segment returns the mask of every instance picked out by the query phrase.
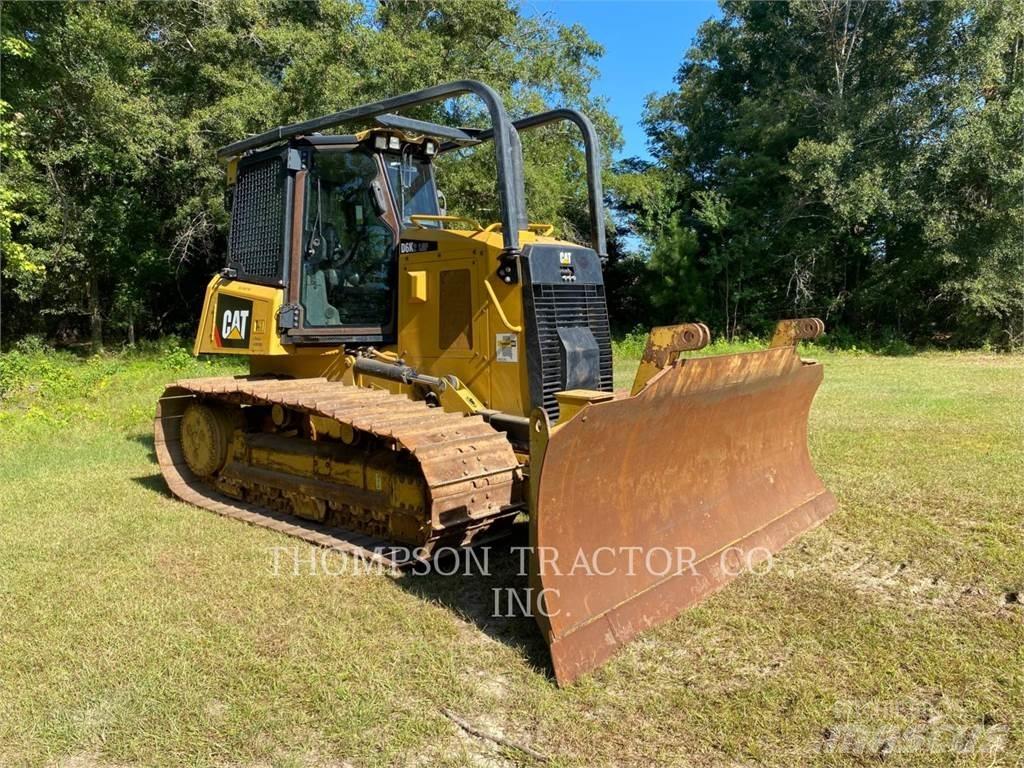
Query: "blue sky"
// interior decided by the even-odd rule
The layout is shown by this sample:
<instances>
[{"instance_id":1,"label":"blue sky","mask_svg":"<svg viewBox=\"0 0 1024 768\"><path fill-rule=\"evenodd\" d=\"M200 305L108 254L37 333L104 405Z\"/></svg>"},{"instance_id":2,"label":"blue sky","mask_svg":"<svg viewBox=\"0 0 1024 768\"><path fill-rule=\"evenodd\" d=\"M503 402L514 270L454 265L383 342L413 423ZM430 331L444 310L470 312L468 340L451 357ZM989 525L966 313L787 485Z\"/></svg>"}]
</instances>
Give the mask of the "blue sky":
<instances>
[{"instance_id":1,"label":"blue sky","mask_svg":"<svg viewBox=\"0 0 1024 768\"><path fill-rule=\"evenodd\" d=\"M622 128L625 144L618 157L647 156L646 136L639 124L646 96L652 92L663 93L673 88L673 78L701 23L708 18L719 15L717 3L700 0L639 0L631 2L620 0L522 0L522 13L533 15L549 13L561 24L581 24L592 38L604 46L605 54L598 64L601 75L593 86L596 93L607 98L609 111L617 117Z\"/></svg>"}]
</instances>

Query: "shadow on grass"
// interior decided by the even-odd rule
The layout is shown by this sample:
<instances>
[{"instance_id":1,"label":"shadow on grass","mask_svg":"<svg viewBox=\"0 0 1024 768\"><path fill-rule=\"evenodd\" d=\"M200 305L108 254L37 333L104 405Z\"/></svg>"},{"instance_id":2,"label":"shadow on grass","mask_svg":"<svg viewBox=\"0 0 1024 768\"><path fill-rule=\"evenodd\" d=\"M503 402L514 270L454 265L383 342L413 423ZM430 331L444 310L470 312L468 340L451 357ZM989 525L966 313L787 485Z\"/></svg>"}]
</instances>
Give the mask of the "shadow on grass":
<instances>
[{"instance_id":1,"label":"shadow on grass","mask_svg":"<svg viewBox=\"0 0 1024 768\"><path fill-rule=\"evenodd\" d=\"M444 550L427 573L425 567L413 568L394 581L397 585L418 598L442 605L473 625L487 636L512 648L529 663L553 680L553 673L546 645L534 618L525 612L528 605L528 576L520 561L526 554L515 549L528 547L528 526L520 523L509 538L469 550Z\"/></svg>"},{"instance_id":2,"label":"shadow on grass","mask_svg":"<svg viewBox=\"0 0 1024 768\"><path fill-rule=\"evenodd\" d=\"M157 462L157 458L155 450L155 441L152 433L146 432L132 434L126 437L129 442L133 442L146 448L148 452L148 458L155 466Z\"/></svg>"},{"instance_id":3,"label":"shadow on grass","mask_svg":"<svg viewBox=\"0 0 1024 768\"><path fill-rule=\"evenodd\" d=\"M421 599L442 605L477 628L489 637L511 647L533 666L554 679L546 646L534 619L525 612L529 603L528 578L521 562L525 555L515 548L528 546L528 525L521 524L514 527L512 535L502 540L468 550L443 549L429 569L423 566L408 569L393 582L400 588ZM154 469L154 473L133 478L134 482L147 490L169 498L171 494L162 475L157 470L153 435L141 433L125 438L147 448Z\"/></svg>"},{"instance_id":4,"label":"shadow on grass","mask_svg":"<svg viewBox=\"0 0 1024 768\"><path fill-rule=\"evenodd\" d=\"M163 477L158 469L158 463L155 449L154 436L150 433L137 433L125 437L129 442L133 442L145 448L148 454L147 458L152 463L154 471L150 474L132 478L132 481L146 489L168 498L172 496Z\"/></svg>"},{"instance_id":5,"label":"shadow on grass","mask_svg":"<svg viewBox=\"0 0 1024 768\"><path fill-rule=\"evenodd\" d=\"M162 475L158 473L131 478L133 482L146 489L168 498L172 497L165 480Z\"/></svg>"}]
</instances>

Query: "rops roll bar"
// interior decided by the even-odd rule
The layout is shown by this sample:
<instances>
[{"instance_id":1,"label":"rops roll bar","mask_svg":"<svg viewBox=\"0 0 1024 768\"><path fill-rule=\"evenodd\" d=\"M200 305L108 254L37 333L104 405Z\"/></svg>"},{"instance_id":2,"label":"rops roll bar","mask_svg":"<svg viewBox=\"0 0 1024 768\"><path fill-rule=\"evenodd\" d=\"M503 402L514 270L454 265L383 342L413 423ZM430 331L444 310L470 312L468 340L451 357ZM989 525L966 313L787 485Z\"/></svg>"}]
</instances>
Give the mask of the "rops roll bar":
<instances>
[{"instance_id":1,"label":"rops roll bar","mask_svg":"<svg viewBox=\"0 0 1024 768\"><path fill-rule=\"evenodd\" d=\"M521 150L516 129L509 120L500 96L489 86L474 80L459 80L352 108L314 119L277 127L263 133L226 145L217 151L218 158L231 157L278 141L399 110L446 99L471 92L483 101L489 113L491 127L488 131L488 138L494 137L499 198L504 250L511 256L519 251L519 231L527 222L523 178Z\"/></svg>"},{"instance_id":2,"label":"rops roll bar","mask_svg":"<svg viewBox=\"0 0 1024 768\"><path fill-rule=\"evenodd\" d=\"M599 139L592 121L584 114L576 109L566 108L559 108L515 120L512 124L516 131L526 130L560 121L569 121L578 127L583 139L586 163L591 233L593 248L603 260L607 255L601 174L601 163ZM473 138L479 141L486 141L495 135L492 129L472 133ZM461 145L454 142L443 144L442 151L456 148Z\"/></svg>"}]
</instances>

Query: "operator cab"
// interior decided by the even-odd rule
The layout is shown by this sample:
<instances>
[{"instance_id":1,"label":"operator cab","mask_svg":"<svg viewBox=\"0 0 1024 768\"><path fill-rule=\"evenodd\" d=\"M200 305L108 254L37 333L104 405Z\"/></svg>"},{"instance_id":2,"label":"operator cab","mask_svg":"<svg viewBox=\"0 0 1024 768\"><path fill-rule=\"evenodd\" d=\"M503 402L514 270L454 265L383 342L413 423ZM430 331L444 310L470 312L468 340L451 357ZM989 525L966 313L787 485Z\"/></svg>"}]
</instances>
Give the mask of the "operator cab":
<instances>
[{"instance_id":1,"label":"operator cab","mask_svg":"<svg viewBox=\"0 0 1024 768\"><path fill-rule=\"evenodd\" d=\"M229 182L233 180L227 277L286 287L286 305L282 311L281 326L291 336L303 341L389 343L395 336L397 262L401 230L411 226L439 228L439 203L432 162L440 144L436 139L422 136L411 137L399 131L376 129L352 136L306 136L294 138L286 145L246 156L229 164Z\"/></svg>"},{"instance_id":2,"label":"operator cab","mask_svg":"<svg viewBox=\"0 0 1024 768\"><path fill-rule=\"evenodd\" d=\"M576 109L558 108L510 121L498 94L481 82L461 80L263 132L220 148L217 155L228 163L228 180L232 196L228 265L222 277L283 288L283 303L275 315L277 333L282 344L390 344L396 340L397 270L403 228L441 228L445 219L434 180L432 159L442 152L489 142L494 150L499 221L487 229L500 231L501 246L492 275L507 286L526 279L528 256L520 246L520 231L532 229L527 216L520 132L565 120L580 129L585 158L593 257L603 260L607 254L598 137L592 122ZM397 114L403 109L472 93L484 103L491 124L486 128L454 128ZM356 135L321 135L318 131L371 118L377 126ZM560 260L572 258L556 251L543 261L559 260L558 284L578 277ZM413 250L436 236L404 244ZM599 264L594 279L601 284Z\"/></svg>"}]
</instances>

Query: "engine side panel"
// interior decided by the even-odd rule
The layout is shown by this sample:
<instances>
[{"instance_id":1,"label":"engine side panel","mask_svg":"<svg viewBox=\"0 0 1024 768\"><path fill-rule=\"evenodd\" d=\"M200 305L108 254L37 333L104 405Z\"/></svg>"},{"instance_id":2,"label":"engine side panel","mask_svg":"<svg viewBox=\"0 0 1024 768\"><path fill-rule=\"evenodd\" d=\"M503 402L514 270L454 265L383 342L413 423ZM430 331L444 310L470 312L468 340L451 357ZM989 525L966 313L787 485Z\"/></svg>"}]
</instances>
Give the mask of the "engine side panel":
<instances>
[{"instance_id":1,"label":"engine side panel","mask_svg":"<svg viewBox=\"0 0 1024 768\"><path fill-rule=\"evenodd\" d=\"M217 275L208 284L199 326L194 344L194 354L283 355L289 351L282 346L278 336L276 319L284 298L283 288L223 278Z\"/></svg>"}]
</instances>

